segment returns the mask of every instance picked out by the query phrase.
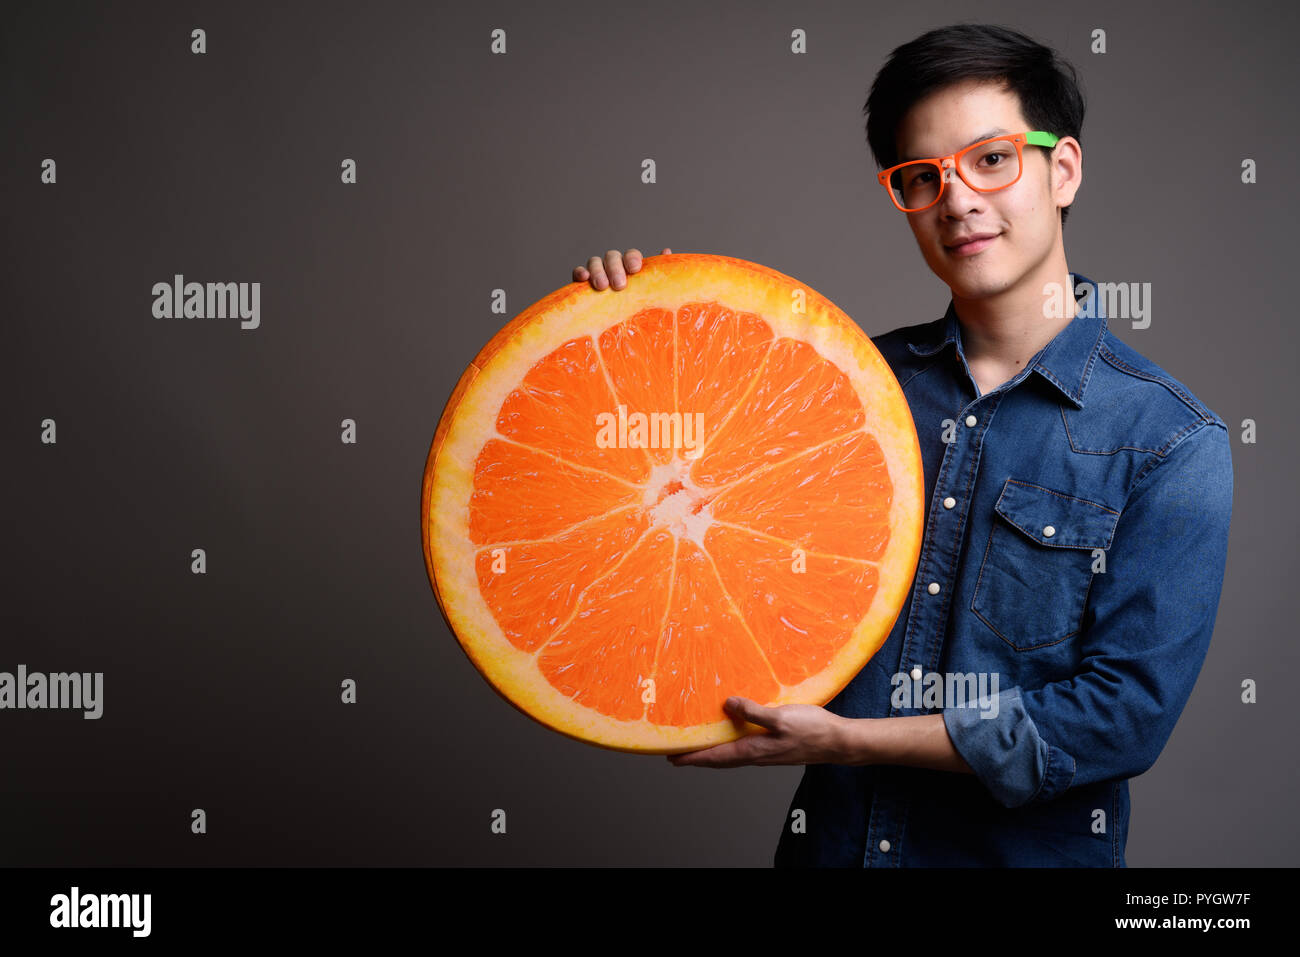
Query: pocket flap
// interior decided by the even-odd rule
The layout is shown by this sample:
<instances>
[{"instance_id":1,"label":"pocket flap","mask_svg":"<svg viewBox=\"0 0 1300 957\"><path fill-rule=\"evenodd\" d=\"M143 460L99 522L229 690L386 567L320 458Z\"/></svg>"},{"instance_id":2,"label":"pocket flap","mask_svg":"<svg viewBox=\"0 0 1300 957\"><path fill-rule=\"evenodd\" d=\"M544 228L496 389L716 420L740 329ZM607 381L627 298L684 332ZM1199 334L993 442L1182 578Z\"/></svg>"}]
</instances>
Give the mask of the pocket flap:
<instances>
[{"instance_id":1,"label":"pocket flap","mask_svg":"<svg viewBox=\"0 0 1300 957\"><path fill-rule=\"evenodd\" d=\"M1120 513L1099 504L1040 486L1008 478L995 507L997 512L1022 533L1043 546L1074 548L1109 548Z\"/></svg>"}]
</instances>

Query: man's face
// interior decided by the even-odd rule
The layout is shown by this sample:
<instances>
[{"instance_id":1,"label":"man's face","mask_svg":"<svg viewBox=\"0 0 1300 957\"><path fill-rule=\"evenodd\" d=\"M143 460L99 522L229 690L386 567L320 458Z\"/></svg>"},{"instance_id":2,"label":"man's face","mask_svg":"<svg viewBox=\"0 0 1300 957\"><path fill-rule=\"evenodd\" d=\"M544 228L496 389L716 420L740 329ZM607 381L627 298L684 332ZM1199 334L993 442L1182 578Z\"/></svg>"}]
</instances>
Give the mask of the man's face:
<instances>
[{"instance_id":1,"label":"man's face","mask_svg":"<svg viewBox=\"0 0 1300 957\"><path fill-rule=\"evenodd\" d=\"M961 298L981 298L1009 290L1027 277L1037 282L1061 242L1058 201L1071 202L1079 180L1068 165L1076 158L1077 141L1069 137L1061 142L1070 144L1065 176L1058 169L1056 189L1052 188L1050 151L1029 145L1023 146L1023 173L1018 181L1005 189L986 193L973 190L956 174L946 183L939 201L928 209L906 215L922 254L932 271ZM1016 94L995 81L974 80L941 89L915 104L904 117L897 134L899 161L946 156L975 141L997 135L1029 131ZM953 248L962 238L978 234L997 234L995 239L964 250Z\"/></svg>"}]
</instances>

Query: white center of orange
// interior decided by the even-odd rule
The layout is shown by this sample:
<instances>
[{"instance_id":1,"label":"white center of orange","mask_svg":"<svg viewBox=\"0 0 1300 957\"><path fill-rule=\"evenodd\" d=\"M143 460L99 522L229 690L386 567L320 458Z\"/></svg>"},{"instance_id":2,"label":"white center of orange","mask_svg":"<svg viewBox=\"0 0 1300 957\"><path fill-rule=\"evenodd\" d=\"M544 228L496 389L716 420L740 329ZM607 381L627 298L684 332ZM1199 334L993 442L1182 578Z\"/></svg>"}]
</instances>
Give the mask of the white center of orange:
<instances>
[{"instance_id":1,"label":"white center of orange","mask_svg":"<svg viewBox=\"0 0 1300 957\"><path fill-rule=\"evenodd\" d=\"M677 537L687 537L702 547L704 534L714 520L708 504L711 494L692 483L689 474L690 461L676 455L670 463L654 466L645 487L643 505L648 512L652 527L665 526Z\"/></svg>"}]
</instances>

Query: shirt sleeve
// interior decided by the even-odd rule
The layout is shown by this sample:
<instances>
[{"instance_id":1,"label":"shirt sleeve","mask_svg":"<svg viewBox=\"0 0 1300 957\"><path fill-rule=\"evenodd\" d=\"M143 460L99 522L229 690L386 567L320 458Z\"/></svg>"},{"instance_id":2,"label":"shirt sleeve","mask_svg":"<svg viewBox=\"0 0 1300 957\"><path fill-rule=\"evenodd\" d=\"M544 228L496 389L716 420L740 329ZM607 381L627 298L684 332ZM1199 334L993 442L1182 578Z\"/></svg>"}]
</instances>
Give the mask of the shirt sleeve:
<instances>
[{"instance_id":1,"label":"shirt sleeve","mask_svg":"<svg viewBox=\"0 0 1300 957\"><path fill-rule=\"evenodd\" d=\"M1073 786L1137 776L1153 766L1189 698L1205 658L1213 630L1225 572L1233 487L1230 438L1224 425L1212 421L1184 437L1140 479L1118 521L1104 573L1095 574L1080 637L1080 673L1029 691L1016 686L997 695L996 708L949 708L942 713L953 745L998 802L1008 808L1052 800Z\"/></svg>"}]
</instances>

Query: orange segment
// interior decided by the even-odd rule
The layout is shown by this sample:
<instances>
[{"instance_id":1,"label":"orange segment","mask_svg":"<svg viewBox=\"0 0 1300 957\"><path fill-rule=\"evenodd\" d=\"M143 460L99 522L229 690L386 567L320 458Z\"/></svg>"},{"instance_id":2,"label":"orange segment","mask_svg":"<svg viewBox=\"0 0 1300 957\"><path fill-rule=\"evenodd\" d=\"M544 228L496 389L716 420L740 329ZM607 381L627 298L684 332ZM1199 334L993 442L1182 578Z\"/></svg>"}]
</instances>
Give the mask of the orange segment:
<instances>
[{"instance_id":1,"label":"orange segment","mask_svg":"<svg viewBox=\"0 0 1300 957\"><path fill-rule=\"evenodd\" d=\"M715 561L723 586L737 606L757 644L782 685L795 686L829 665L837 651L851 640L854 627L868 611L876 595L878 573L874 565L807 550L790 541L771 538L737 527L717 523L710 529L706 548Z\"/></svg>"},{"instance_id":2,"label":"orange segment","mask_svg":"<svg viewBox=\"0 0 1300 957\"><path fill-rule=\"evenodd\" d=\"M664 410L670 412L675 409L673 368L674 344L674 315L665 309L649 309L604 331L599 337L600 351L620 401L633 411ZM656 448L640 453L643 457L647 455L656 462L666 462L672 457L671 449ZM601 411L617 412L612 404L607 403Z\"/></svg>"},{"instance_id":3,"label":"orange segment","mask_svg":"<svg viewBox=\"0 0 1300 957\"><path fill-rule=\"evenodd\" d=\"M607 474L573 467L547 453L489 438L475 463L473 493L469 501L469 534L475 545L519 538L539 538L554 535L566 528L618 508L639 497L638 489Z\"/></svg>"},{"instance_id":4,"label":"orange segment","mask_svg":"<svg viewBox=\"0 0 1300 957\"><path fill-rule=\"evenodd\" d=\"M706 437L716 435L720 426L738 409L741 398L751 386L774 339L772 327L754 314L738 314L717 303L689 303L681 309L677 324L678 331L677 392L679 410L702 413Z\"/></svg>"},{"instance_id":5,"label":"orange segment","mask_svg":"<svg viewBox=\"0 0 1300 957\"><path fill-rule=\"evenodd\" d=\"M599 361L595 344L588 336L565 343L533 365L519 386L506 397L497 420L497 431L503 436L553 454L575 465L599 469L631 482L645 481L649 468L646 454L643 450L601 447L595 440L597 414L616 409L617 401Z\"/></svg>"},{"instance_id":6,"label":"orange segment","mask_svg":"<svg viewBox=\"0 0 1300 957\"><path fill-rule=\"evenodd\" d=\"M780 690L768 664L722 586L712 560L688 538L680 539L670 604L655 668L655 699L647 711L647 719L654 724L683 728L696 726L714 719L728 695L739 695L767 702Z\"/></svg>"},{"instance_id":7,"label":"orange segment","mask_svg":"<svg viewBox=\"0 0 1300 957\"><path fill-rule=\"evenodd\" d=\"M568 529L552 538L484 548L476 556L480 591L507 639L518 648L533 652L563 625L576 610L580 589L613 571L630 548L650 526L642 510L629 505ZM625 581L635 563L622 569L617 581Z\"/></svg>"},{"instance_id":8,"label":"orange segment","mask_svg":"<svg viewBox=\"0 0 1300 957\"><path fill-rule=\"evenodd\" d=\"M732 694L770 705L829 702L884 642L906 597L920 552L923 484L916 433L902 389L866 335L827 300L790 277L753 263L718 256L672 255L649 258L621 292L598 292L576 282L532 305L492 338L460 379L438 425L426 467L421 506L426 565L439 608L472 663L504 699L540 723L579 740L626 751L677 752L723 743L745 732L721 708Z\"/></svg>"},{"instance_id":9,"label":"orange segment","mask_svg":"<svg viewBox=\"0 0 1300 957\"><path fill-rule=\"evenodd\" d=\"M673 569L674 536L661 530L642 536L617 569L591 582L584 590L577 611L538 654L538 668L555 689L581 705L618 720L638 720L643 714L644 681L652 677L655 647L664 615L664 601Z\"/></svg>"},{"instance_id":10,"label":"orange segment","mask_svg":"<svg viewBox=\"0 0 1300 957\"><path fill-rule=\"evenodd\" d=\"M807 343L782 337L774 343L752 389L744 396L734 414L719 428L692 469L692 476L699 485L714 486L730 482L759 464L779 460L860 427L865 421L862 405L846 376Z\"/></svg>"},{"instance_id":11,"label":"orange segment","mask_svg":"<svg viewBox=\"0 0 1300 957\"><path fill-rule=\"evenodd\" d=\"M871 435L858 431L763 469L758 469L719 491L710 501L713 518L746 526L760 532L826 552L878 562L889 545L892 484L881 448Z\"/></svg>"}]
</instances>

